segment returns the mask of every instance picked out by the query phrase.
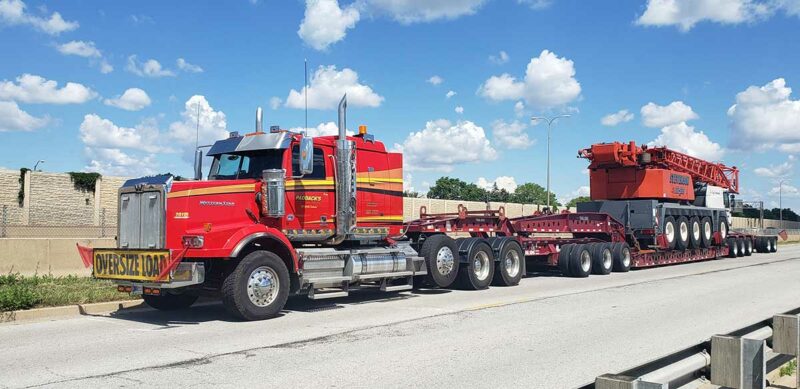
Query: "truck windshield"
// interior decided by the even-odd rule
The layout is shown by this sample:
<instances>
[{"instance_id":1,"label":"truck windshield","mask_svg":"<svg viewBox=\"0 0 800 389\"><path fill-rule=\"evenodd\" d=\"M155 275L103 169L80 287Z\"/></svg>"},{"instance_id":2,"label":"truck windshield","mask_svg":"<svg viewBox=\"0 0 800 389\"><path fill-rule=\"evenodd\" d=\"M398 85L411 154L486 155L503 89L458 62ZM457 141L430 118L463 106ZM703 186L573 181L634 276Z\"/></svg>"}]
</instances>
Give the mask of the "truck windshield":
<instances>
[{"instance_id":1,"label":"truck windshield","mask_svg":"<svg viewBox=\"0 0 800 389\"><path fill-rule=\"evenodd\" d=\"M264 150L253 153L222 154L215 157L212 163L208 179L213 180L246 179L245 178L257 179L261 178L263 169L279 169L283 167L282 164L284 149L277 149L275 150Z\"/></svg>"}]
</instances>

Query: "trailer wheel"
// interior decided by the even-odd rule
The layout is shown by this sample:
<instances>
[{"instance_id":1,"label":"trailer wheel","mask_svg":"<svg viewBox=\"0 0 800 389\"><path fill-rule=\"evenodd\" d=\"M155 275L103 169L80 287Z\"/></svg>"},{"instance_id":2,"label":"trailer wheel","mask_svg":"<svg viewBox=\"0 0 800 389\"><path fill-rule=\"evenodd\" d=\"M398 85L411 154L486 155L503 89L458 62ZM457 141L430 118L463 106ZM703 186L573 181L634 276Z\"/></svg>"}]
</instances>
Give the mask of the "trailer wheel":
<instances>
[{"instance_id":1,"label":"trailer wheel","mask_svg":"<svg viewBox=\"0 0 800 389\"><path fill-rule=\"evenodd\" d=\"M777 237L770 238L771 244L770 252L772 253L777 252L778 246L778 241Z\"/></svg>"},{"instance_id":2,"label":"trailer wheel","mask_svg":"<svg viewBox=\"0 0 800 389\"><path fill-rule=\"evenodd\" d=\"M751 256L753 252L753 240L748 237L744 238L743 237L744 243L744 255L747 256Z\"/></svg>"},{"instance_id":3,"label":"trailer wheel","mask_svg":"<svg viewBox=\"0 0 800 389\"><path fill-rule=\"evenodd\" d=\"M610 274L613 266L613 255L611 249L611 245L608 243L593 243L588 245L589 248L592 254L592 274L605 275Z\"/></svg>"},{"instance_id":4,"label":"trailer wheel","mask_svg":"<svg viewBox=\"0 0 800 389\"><path fill-rule=\"evenodd\" d=\"M725 241L729 249L728 257L731 258L735 258L739 256L738 253L739 248L738 244L734 238L729 238L725 240Z\"/></svg>"},{"instance_id":5,"label":"trailer wheel","mask_svg":"<svg viewBox=\"0 0 800 389\"><path fill-rule=\"evenodd\" d=\"M765 242L763 237L756 237L755 242L755 248L756 252L760 253L764 253L767 252L765 245Z\"/></svg>"},{"instance_id":6,"label":"trailer wheel","mask_svg":"<svg viewBox=\"0 0 800 389\"><path fill-rule=\"evenodd\" d=\"M707 248L711 247L713 238L713 230L711 221L709 217L703 217L701 220L701 232L702 230L701 239L701 244L703 248Z\"/></svg>"},{"instance_id":7,"label":"trailer wheel","mask_svg":"<svg viewBox=\"0 0 800 389\"><path fill-rule=\"evenodd\" d=\"M493 278L494 270L494 260L493 253L490 246L484 242L476 242L468 251L466 256L467 260L466 266L460 268L459 281L460 287L464 289L475 290L485 289L489 286Z\"/></svg>"},{"instance_id":8,"label":"trailer wheel","mask_svg":"<svg viewBox=\"0 0 800 389\"><path fill-rule=\"evenodd\" d=\"M427 285L445 288L451 286L455 281L458 274L459 267L458 250L456 242L450 237L446 235L438 234L427 237L424 242L420 250L420 254L425 260L428 274L424 277Z\"/></svg>"},{"instance_id":9,"label":"trailer wheel","mask_svg":"<svg viewBox=\"0 0 800 389\"><path fill-rule=\"evenodd\" d=\"M629 272L631 265L631 254L630 249L627 243L623 242L616 242L611 245L612 249L613 259L614 262L613 267L613 271L618 272Z\"/></svg>"},{"instance_id":10,"label":"trailer wheel","mask_svg":"<svg viewBox=\"0 0 800 389\"><path fill-rule=\"evenodd\" d=\"M570 251L570 276L581 278L588 277L592 270L592 257L591 252L589 249L589 245L583 244L578 244Z\"/></svg>"},{"instance_id":11,"label":"trailer wheel","mask_svg":"<svg viewBox=\"0 0 800 389\"><path fill-rule=\"evenodd\" d=\"M737 257L742 257L746 255L745 248L745 243L743 238L734 238L734 240L738 246L738 250Z\"/></svg>"},{"instance_id":12,"label":"trailer wheel","mask_svg":"<svg viewBox=\"0 0 800 389\"><path fill-rule=\"evenodd\" d=\"M495 270L492 284L502 286L513 286L519 283L523 275L523 261L525 261L525 257L521 247L517 243L512 241L505 244L500 252L499 259L495 264Z\"/></svg>"},{"instance_id":13,"label":"trailer wheel","mask_svg":"<svg viewBox=\"0 0 800 389\"><path fill-rule=\"evenodd\" d=\"M689 248L700 248L702 245L702 231L701 224L699 218L695 216L689 219L689 231L690 235Z\"/></svg>"},{"instance_id":14,"label":"trailer wheel","mask_svg":"<svg viewBox=\"0 0 800 389\"><path fill-rule=\"evenodd\" d=\"M676 237L675 248L679 250L686 250L689 245L690 235L690 231L688 219L684 216L680 216L677 220L677 232L678 232Z\"/></svg>"},{"instance_id":15,"label":"trailer wheel","mask_svg":"<svg viewBox=\"0 0 800 389\"><path fill-rule=\"evenodd\" d=\"M233 315L245 320L262 320L276 316L284 306L288 298L289 286L289 275L285 264L276 254L268 251L258 250L246 255L225 279L221 288L223 305Z\"/></svg>"},{"instance_id":16,"label":"trailer wheel","mask_svg":"<svg viewBox=\"0 0 800 389\"><path fill-rule=\"evenodd\" d=\"M177 310L187 308L194 304L198 298L198 296L184 293L176 294L165 292L162 294L157 296L151 295L142 295L144 302L149 306L155 309L166 311Z\"/></svg>"},{"instance_id":17,"label":"trailer wheel","mask_svg":"<svg viewBox=\"0 0 800 389\"><path fill-rule=\"evenodd\" d=\"M763 252L767 253L771 253L772 248L771 239L770 237L762 237L763 247Z\"/></svg>"},{"instance_id":18,"label":"trailer wheel","mask_svg":"<svg viewBox=\"0 0 800 389\"><path fill-rule=\"evenodd\" d=\"M675 219L671 216L666 216L664 219L664 234L666 238L667 244L667 248L671 250L675 248L678 234Z\"/></svg>"},{"instance_id":19,"label":"trailer wheel","mask_svg":"<svg viewBox=\"0 0 800 389\"><path fill-rule=\"evenodd\" d=\"M571 276L570 265L570 254L576 245L574 244L561 245L558 258L558 267L563 276Z\"/></svg>"}]
</instances>

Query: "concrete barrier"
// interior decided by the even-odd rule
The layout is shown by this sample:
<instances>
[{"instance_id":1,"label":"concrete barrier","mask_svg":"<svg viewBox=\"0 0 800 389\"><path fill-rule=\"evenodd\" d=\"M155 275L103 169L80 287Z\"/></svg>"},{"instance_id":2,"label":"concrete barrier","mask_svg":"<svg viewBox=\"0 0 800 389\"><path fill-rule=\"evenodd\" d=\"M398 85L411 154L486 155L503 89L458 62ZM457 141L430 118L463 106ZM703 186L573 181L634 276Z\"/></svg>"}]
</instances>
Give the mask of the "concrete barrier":
<instances>
[{"instance_id":1,"label":"concrete barrier","mask_svg":"<svg viewBox=\"0 0 800 389\"><path fill-rule=\"evenodd\" d=\"M0 274L5 274L13 272L17 272L23 275L44 274L52 274L57 276L66 275L90 275L90 270L84 267L76 248L76 243L96 247L115 247L117 242L112 238L91 239L71 238L5 238L0 240Z\"/></svg>"}]
</instances>

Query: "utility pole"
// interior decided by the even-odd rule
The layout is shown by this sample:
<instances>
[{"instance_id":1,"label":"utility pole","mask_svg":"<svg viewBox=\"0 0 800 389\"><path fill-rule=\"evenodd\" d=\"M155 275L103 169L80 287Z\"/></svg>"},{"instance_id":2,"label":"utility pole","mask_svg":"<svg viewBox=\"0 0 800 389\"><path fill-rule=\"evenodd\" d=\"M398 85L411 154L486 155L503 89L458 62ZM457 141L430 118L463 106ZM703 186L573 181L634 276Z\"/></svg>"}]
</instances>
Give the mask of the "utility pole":
<instances>
[{"instance_id":1,"label":"utility pole","mask_svg":"<svg viewBox=\"0 0 800 389\"><path fill-rule=\"evenodd\" d=\"M552 123L556 120L560 118L568 118L572 115L565 114L552 117L547 117L543 116L539 117L535 116L531 117L531 122L542 121L546 121L548 126L547 133L547 169L546 167L547 175L546 181L547 199L547 204L548 210L551 210L550 197L551 197L550 184L550 151L551 129Z\"/></svg>"},{"instance_id":2,"label":"utility pole","mask_svg":"<svg viewBox=\"0 0 800 389\"><path fill-rule=\"evenodd\" d=\"M783 208L782 207L782 186L786 179L781 179L779 182L779 224L782 229L784 225L782 216L782 212Z\"/></svg>"}]
</instances>

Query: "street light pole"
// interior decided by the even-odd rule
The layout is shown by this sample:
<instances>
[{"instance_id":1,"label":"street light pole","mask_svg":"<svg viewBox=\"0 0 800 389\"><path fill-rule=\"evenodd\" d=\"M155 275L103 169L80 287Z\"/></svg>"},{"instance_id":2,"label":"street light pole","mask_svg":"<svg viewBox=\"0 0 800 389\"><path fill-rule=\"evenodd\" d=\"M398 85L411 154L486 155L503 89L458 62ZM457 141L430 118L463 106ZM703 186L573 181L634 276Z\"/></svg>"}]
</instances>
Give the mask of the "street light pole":
<instances>
[{"instance_id":1,"label":"street light pole","mask_svg":"<svg viewBox=\"0 0 800 389\"><path fill-rule=\"evenodd\" d=\"M42 160L38 160L35 164L33 170L34 172L37 171L37 168L40 163L44 163L46 161Z\"/></svg>"},{"instance_id":2,"label":"street light pole","mask_svg":"<svg viewBox=\"0 0 800 389\"><path fill-rule=\"evenodd\" d=\"M781 179L779 182L779 222L780 228L783 228L782 207L782 186L786 179Z\"/></svg>"},{"instance_id":3,"label":"street light pole","mask_svg":"<svg viewBox=\"0 0 800 389\"><path fill-rule=\"evenodd\" d=\"M565 114L552 117L543 117L532 116L530 121L546 121L548 126L547 133L547 163L546 174L547 206L549 212L551 210L550 205L550 163L550 151L551 129L552 123L556 120L560 118L568 118L572 115Z\"/></svg>"}]
</instances>

